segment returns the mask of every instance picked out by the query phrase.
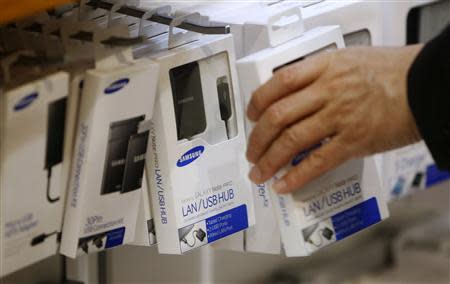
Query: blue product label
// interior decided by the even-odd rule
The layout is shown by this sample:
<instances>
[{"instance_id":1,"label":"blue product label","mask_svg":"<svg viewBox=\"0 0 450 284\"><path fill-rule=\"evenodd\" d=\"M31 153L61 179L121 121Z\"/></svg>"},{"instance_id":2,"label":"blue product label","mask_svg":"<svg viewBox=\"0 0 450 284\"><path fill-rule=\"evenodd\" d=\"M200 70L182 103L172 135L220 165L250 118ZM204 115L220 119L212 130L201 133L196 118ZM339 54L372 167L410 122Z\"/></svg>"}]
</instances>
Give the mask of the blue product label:
<instances>
[{"instance_id":1,"label":"blue product label","mask_svg":"<svg viewBox=\"0 0 450 284\"><path fill-rule=\"evenodd\" d=\"M345 238L361 230L381 221L380 213L378 208L377 201L375 197L373 197L342 212L331 217L334 228L336 235L336 240L340 240Z\"/></svg>"},{"instance_id":2,"label":"blue product label","mask_svg":"<svg viewBox=\"0 0 450 284\"><path fill-rule=\"evenodd\" d=\"M427 188L444 181L450 179L450 174L449 172L440 170L435 164L434 164L427 166L426 181L426 186Z\"/></svg>"},{"instance_id":3,"label":"blue product label","mask_svg":"<svg viewBox=\"0 0 450 284\"><path fill-rule=\"evenodd\" d=\"M14 111L19 111L27 107L33 103L38 97L38 93L36 92L33 93L28 95L20 99L14 106Z\"/></svg>"},{"instance_id":4,"label":"blue product label","mask_svg":"<svg viewBox=\"0 0 450 284\"><path fill-rule=\"evenodd\" d=\"M110 84L109 86L105 88L104 93L108 95L116 92L120 90L126 86L129 82L129 79L127 78L122 78L124 79L120 79Z\"/></svg>"},{"instance_id":5,"label":"blue product label","mask_svg":"<svg viewBox=\"0 0 450 284\"><path fill-rule=\"evenodd\" d=\"M248 228L248 221L247 210L246 205L242 205L227 211L208 218L205 220L206 224L207 235L208 243L210 243L232 234Z\"/></svg>"},{"instance_id":6,"label":"blue product label","mask_svg":"<svg viewBox=\"0 0 450 284\"><path fill-rule=\"evenodd\" d=\"M110 248L121 245L123 242L123 241L125 234L125 227L121 227L110 231L106 233L106 238L107 236L105 248Z\"/></svg>"}]
</instances>

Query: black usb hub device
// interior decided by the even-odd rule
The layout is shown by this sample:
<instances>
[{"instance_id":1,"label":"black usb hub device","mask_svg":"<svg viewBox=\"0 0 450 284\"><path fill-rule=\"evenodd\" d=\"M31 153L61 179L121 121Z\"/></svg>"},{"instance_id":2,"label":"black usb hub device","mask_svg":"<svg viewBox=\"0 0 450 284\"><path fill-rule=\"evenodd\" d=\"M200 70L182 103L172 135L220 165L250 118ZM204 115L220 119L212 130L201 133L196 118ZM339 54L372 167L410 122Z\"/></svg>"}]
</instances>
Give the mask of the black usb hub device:
<instances>
[{"instance_id":1,"label":"black usb hub device","mask_svg":"<svg viewBox=\"0 0 450 284\"><path fill-rule=\"evenodd\" d=\"M149 131L146 131L141 133L132 135L129 140L128 145L128 150L126 156L126 160L123 181L122 186L121 193L129 192L141 188L144 171L145 163L145 157L147 150Z\"/></svg>"},{"instance_id":2,"label":"black usb hub device","mask_svg":"<svg viewBox=\"0 0 450 284\"><path fill-rule=\"evenodd\" d=\"M202 229L198 229L196 232L196 235L197 239L201 241L202 243L204 239L205 239L206 235L206 234Z\"/></svg>"},{"instance_id":3,"label":"black usb hub device","mask_svg":"<svg viewBox=\"0 0 450 284\"><path fill-rule=\"evenodd\" d=\"M191 139L192 137L205 131L206 127L206 118L201 81L200 71L198 62L193 62L173 68L169 72L176 120L177 136L178 140L187 139Z\"/></svg>"},{"instance_id":4,"label":"black usb hub device","mask_svg":"<svg viewBox=\"0 0 450 284\"><path fill-rule=\"evenodd\" d=\"M228 81L227 76L223 76L218 78L216 83L218 96L219 100L219 105L221 118L225 123L227 133L227 137L228 139L232 138L233 134L232 136L231 129L232 125L230 125L229 120L231 119L233 110L232 105L230 93L230 89Z\"/></svg>"},{"instance_id":5,"label":"black usb hub device","mask_svg":"<svg viewBox=\"0 0 450 284\"><path fill-rule=\"evenodd\" d=\"M331 228L326 227L322 229L322 236L326 238L327 240L331 240L331 238L332 238L334 234L333 230L329 229Z\"/></svg>"},{"instance_id":6,"label":"black usb hub device","mask_svg":"<svg viewBox=\"0 0 450 284\"><path fill-rule=\"evenodd\" d=\"M102 183L101 194L107 194L115 192L121 192L123 183L130 137L138 133L138 124L145 119L144 115L124 120L113 122L110 125L104 170Z\"/></svg>"},{"instance_id":7,"label":"black usb hub device","mask_svg":"<svg viewBox=\"0 0 450 284\"><path fill-rule=\"evenodd\" d=\"M45 164L44 168L47 170L47 185L46 194L47 200L51 203L57 202L59 199L59 197L52 197L50 192L51 176L52 167L62 162L63 160L64 138L66 117L67 97L65 97L50 103L48 107L47 124L47 137L46 141Z\"/></svg>"}]
</instances>

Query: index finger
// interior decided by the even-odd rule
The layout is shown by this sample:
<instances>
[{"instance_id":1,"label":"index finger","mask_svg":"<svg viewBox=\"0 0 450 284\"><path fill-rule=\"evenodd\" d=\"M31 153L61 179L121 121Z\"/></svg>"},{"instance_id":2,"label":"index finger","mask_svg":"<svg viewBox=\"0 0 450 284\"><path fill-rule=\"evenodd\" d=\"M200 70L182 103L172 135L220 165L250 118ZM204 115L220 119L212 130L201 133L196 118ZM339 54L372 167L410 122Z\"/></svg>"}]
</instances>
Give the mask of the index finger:
<instances>
[{"instance_id":1,"label":"index finger","mask_svg":"<svg viewBox=\"0 0 450 284\"><path fill-rule=\"evenodd\" d=\"M320 54L315 56L309 57L299 62L287 66L275 72L271 79L256 90L253 94L248 106L247 113L248 118L253 121L257 121L266 108L276 101L300 89L305 87L315 81L324 71L328 65L329 60L328 59L329 54Z\"/></svg>"}]
</instances>

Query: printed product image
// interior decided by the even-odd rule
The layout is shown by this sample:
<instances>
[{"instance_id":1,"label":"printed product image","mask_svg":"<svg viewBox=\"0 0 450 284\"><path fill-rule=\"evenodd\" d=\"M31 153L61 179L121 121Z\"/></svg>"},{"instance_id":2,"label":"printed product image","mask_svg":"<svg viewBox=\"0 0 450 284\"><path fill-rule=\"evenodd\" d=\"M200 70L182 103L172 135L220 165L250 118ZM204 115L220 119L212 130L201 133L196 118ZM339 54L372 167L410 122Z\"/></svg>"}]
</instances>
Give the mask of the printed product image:
<instances>
[{"instance_id":1,"label":"printed product image","mask_svg":"<svg viewBox=\"0 0 450 284\"><path fill-rule=\"evenodd\" d=\"M178 140L186 139L190 139L196 135L202 133L206 128L206 120L205 109L198 62L193 62L174 68L170 70L170 78L176 119L177 131Z\"/></svg>"},{"instance_id":2,"label":"printed product image","mask_svg":"<svg viewBox=\"0 0 450 284\"><path fill-rule=\"evenodd\" d=\"M428 178L427 160L430 155L424 143L420 142L412 145L390 151L380 154L383 183L383 192L387 201L395 200L419 191L425 189Z\"/></svg>"},{"instance_id":3,"label":"printed product image","mask_svg":"<svg viewBox=\"0 0 450 284\"><path fill-rule=\"evenodd\" d=\"M145 161L146 154L148 143L148 139L149 131L144 132L131 135L128 145L128 149L126 157L126 161L121 193L124 193L136 190L142 187L142 182L144 173Z\"/></svg>"},{"instance_id":4,"label":"printed product image","mask_svg":"<svg viewBox=\"0 0 450 284\"><path fill-rule=\"evenodd\" d=\"M47 200L52 203L57 201L61 198L57 197L51 197L51 192L50 183L52 167L62 162L63 158L64 134L65 132L66 116L67 98L61 98L49 104L48 110L47 131L46 154L45 164L45 168L48 172L47 193Z\"/></svg>"},{"instance_id":5,"label":"printed product image","mask_svg":"<svg viewBox=\"0 0 450 284\"><path fill-rule=\"evenodd\" d=\"M184 252L189 250L193 248L201 246L207 243L206 236L207 238L206 228L206 224L201 222L181 228L178 230L181 247L181 251Z\"/></svg>"},{"instance_id":6,"label":"printed product image","mask_svg":"<svg viewBox=\"0 0 450 284\"><path fill-rule=\"evenodd\" d=\"M308 245L312 246L311 250L323 247L331 243L336 241L335 237L335 233L332 225L331 220L327 220L312 225L302 230L304 240Z\"/></svg>"},{"instance_id":7,"label":"printed product image","mask_svg":"<svg viewBox=\"0 0 450 284\"><path fill-rule=\"evenodd\" d=\"M121 243L124 235L125 227L121 227L113 230L97 234L79 239L78 246L80 250L86 254L103 250L106 248L113 247Z\"/></svg>"},{"instance_id":8,"label":"printed product image","mask_svg":"<svg viewBox=\"0 0 450 284\"><path fill-rule=\"evenodd\" d=\"M129 147L130 139L132 135L137 134L139 122L143 121L145 117L143 116L138 117L132 118L116 122L110 124L106 158L105 163L102 186L102 194L106 194L115 192L130 191L130 190L122 188L125 178L124 174L126 167L128 151L134 151L139 149L134 149L132 148L140 145L131 145L130 150ZM129 168L129 175L134 174L131 170L132 165L129 161L130 170ZM130 156L131 162L135 158ZM133 155L132 152L129 154Z\"/></svg>"}]
</instances>

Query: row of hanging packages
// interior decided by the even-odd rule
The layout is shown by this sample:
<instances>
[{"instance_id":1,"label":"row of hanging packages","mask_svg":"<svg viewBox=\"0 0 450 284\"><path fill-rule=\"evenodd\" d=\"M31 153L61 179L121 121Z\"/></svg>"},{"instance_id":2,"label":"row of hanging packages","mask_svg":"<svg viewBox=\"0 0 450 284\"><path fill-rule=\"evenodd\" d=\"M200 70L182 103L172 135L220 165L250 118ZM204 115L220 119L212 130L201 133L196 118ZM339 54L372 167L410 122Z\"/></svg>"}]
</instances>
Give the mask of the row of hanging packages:
<instances>
[{"instance_id":1,"label":"row of hanging packages","mask_svg":"<svg viewBox=\"0 0 450 284\"><path fill-rule=\"evenodd\" d=\"M388 218L387 199L410 188L424 188L426 167L433 163L423 144L418 144L398 152L350 161L314 181L295 193L279 195L270 190L271 182L253 185L247 177L250 166L245 157L247 137L253 125L245 118L245 107L255 89L270 78L274 71L309 55L346 47L341 28L335 25L320 25L305 29L301 2L268 4L252 3L231 6L214 15L214 21L198 13L175 13L167 6L146 10L127 4L93 1L63 7L0 28L2 80L0 92L1 216L1 277L57 253L72 258L122 245L157 246L161 254L181 254L208 244L218 249L275 254L283 252L288 256L304 256ZM303 151L283 171L300 163L310 151ZM247 15L250 8L255 16Z\"/></svg>"}]
</instances>

